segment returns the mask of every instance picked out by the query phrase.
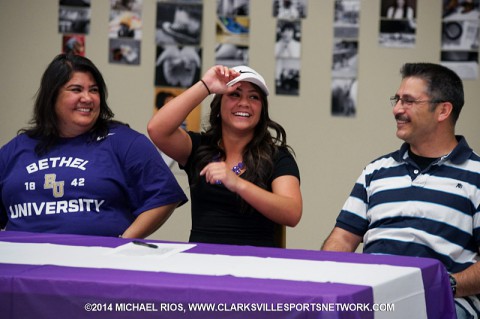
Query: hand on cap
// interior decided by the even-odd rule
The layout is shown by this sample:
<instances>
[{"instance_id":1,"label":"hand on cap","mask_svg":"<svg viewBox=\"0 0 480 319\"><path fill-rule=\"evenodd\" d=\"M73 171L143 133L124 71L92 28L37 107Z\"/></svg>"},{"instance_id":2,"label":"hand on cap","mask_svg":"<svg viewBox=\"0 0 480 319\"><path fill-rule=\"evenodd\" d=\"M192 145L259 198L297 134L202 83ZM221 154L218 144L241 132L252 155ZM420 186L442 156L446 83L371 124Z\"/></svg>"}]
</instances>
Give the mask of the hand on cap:
<instances>
[{"instance_id":1,"label":"hand on cap","mask_svg":"<svg viewBox=\"0 0 480 319\"><path fill-rule=\"evenodd\" d=\"M231 86L227 86L227 83L234 79L241 74L235 70L222 65L217 65L212 67L206 72L202 78L203 81L208 88L211 93L216 94L222 94L232 92L241 84L238 83Z\"/></svg>"}]
</instances>

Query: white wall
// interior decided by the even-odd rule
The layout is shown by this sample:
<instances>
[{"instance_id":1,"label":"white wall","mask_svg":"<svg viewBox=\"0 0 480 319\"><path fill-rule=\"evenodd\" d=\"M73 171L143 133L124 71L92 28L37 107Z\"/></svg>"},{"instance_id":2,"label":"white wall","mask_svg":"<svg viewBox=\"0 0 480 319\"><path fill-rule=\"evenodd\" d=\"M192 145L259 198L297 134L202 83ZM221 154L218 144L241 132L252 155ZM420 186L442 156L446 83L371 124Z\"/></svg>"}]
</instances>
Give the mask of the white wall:
<instances>
[{"instance_id":1,"label":"white wall","mask_svg":"<svg viewBox=\"0 0 480 319\"><path fill-rule=\"evenodd\" d=\"M367 162L398 147L402 142L395 137L395 126L388 99L396 90L400 81L399 68L405 62L440 62L441 0L418 1L417 45L412 49L394 49L380 48L377 43L380 6L380 0L362 0L359 54L359 91L356 118L335 118L330 116L330 71L332 43L333 0L309 0L308 18L302 22L302 59L300 96L294 97L271 95L270 100L272 117L286 127L289 143L295 150L301 173L304 204L303 218L299 225L287 232L287 248L318 249L334 225L335 219L354 182ZM58 12L58 0L0 0L0 146L14 137L18 129L25 126L30 118L34 95L45 67L61 49L61 35L57 32ZM109 0L92 0L91 31L86 40L86 54L102 71L109 89L109 102L118 120L127 122L135 129L146 134L146 125L152 113L154 90L153 86L155 54L154 32L156 8L154 0L144 0L143 20L144 24L140 67L108 64L108 34ZM262 74L273 91L275 62L273 56L275 28L271 0L251 0L250 65ZM480 150L480 133L477 125L480 118L480 80L465 81L466 103L457 126L457 133L465 135L473 149ZM187 241L190 227L189 203L175 212L169 221L151 237L158 239ZM204 71L214 63L215 0L204 0L203 51L203 65ZM176 176L188 194L185 174L175 168ZM209 107L205 102L203 110Z\"/></svg>"}]
</instances>

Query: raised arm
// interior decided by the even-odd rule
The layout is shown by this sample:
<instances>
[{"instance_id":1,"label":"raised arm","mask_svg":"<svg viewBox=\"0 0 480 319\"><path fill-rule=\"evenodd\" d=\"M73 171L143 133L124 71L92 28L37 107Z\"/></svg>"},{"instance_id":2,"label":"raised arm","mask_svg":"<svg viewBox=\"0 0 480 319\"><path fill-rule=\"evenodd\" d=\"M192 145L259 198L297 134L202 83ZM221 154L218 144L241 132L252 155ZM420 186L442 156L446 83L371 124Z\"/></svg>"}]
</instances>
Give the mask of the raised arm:
<instances>
[{"instance_id":1,"label":"raised arm","mask_svg":"<svg viewBox=\"0 0 480 319\"><path fill-rule=\"evenodd\" d=\"M239 73L224 66L217 65L211 68L203 75L202 80L196 83L180 95L170 101L157 111L148 124L147 130L150 137L157 147L167 155L175 160L181 165L185 165L191 151L191 140L187 133L180 127L190 112L206 98L210 94L221 94L234 91L239 84L227 87L227 83L239 75Z\"/></svg>"}]
</instances>

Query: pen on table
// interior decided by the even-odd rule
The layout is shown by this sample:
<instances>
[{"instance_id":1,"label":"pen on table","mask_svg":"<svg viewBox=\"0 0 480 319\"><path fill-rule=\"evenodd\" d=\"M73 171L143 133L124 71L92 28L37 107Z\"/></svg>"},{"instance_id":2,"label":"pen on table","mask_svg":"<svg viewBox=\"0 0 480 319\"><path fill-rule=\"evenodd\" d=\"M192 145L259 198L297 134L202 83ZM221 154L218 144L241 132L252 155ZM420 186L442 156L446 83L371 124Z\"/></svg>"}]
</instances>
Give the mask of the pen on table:
<instances>
[{"instance_id":1,"label":"pen on table","mask_svg":"<svg viewBox=\"0 0 480 319\"><path fill-rule=\"evenodd\" d=\"M151 248L158 248L158 246L157 245L144 242L135 240L131 242L134 244L139 245Z\"/></svg>"}]
</instances>

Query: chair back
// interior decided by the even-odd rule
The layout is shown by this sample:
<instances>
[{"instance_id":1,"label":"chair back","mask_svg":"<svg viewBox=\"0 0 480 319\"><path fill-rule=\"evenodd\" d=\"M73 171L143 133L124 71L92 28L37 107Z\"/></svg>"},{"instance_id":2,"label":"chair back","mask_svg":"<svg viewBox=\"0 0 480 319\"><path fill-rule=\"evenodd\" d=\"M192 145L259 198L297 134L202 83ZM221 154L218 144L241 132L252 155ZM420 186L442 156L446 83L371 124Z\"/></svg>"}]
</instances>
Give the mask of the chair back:
<instances>
[{"instance_id":1,"label":"chair back","mask_svg":"<svg viewBox=\"0 0 480 319\"><path fill-rule=\"evenodd\" d=\"M276 223L274 231L275 243L277 243L277 246L281 248L286 248L286 226L277 224Z\"/></svg>"}]
</instances>

